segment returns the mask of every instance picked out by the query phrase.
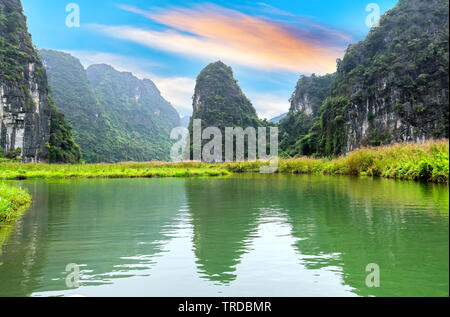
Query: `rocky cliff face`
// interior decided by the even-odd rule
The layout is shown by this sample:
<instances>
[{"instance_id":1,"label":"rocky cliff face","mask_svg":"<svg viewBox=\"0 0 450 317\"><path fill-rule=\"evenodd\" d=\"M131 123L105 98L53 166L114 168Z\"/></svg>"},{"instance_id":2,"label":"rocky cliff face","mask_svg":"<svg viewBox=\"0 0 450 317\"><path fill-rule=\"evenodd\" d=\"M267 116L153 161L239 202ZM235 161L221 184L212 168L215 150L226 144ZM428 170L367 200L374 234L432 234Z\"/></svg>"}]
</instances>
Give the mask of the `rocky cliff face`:
<instances>
[{"instance_id":1,"label":"rocky cliff face","mask_svg":"<svg viewBox=\"0 0 450 317\"><path fill-rule=\"evenodd\" d=\"M449 138L449 92L448 88L449 54L448 40L449 32L449 4L447 0L400 0L395 8L387 12L380 21L380 26L372 29L365 40L349 47L342 61L338 59L338 69L336 74L323 77L301 77L291 100L292 105L290 113L280 124L282 136L281 147L288 155L315 155L327 156L344 154L362 146L375 146L397 142L423 141L432 138Z\"/></svg>"},{"instance_id":2,"label":"rocky cliff face","mask_svg":"<svg viewBox=\"0 0 450 317\"><path fill-rule=\"evenodd\" d=\"M279 125L281 138L280 147L281 151L287 156L295 156L299 154L308 155L314 154L315 148L314 151L308 143L311 141L306 141L314 124L320 117L320 113L321 107L326 98L330 96L331 92L331 87L337 74L330 74L323 76L313 75L309 77L302 75L297 84L293 94L290 100L291 106L290 110L287 116L281 120Z\"/></svg>"},{"instance_id":3,"label":"rocky cliff face","mask_svg":"<svg viewBox=\"0 0 450 317\"><path fill-rule=\"evenodd\" d=\"M331 93L331 86L335 78L335 74L331 74L323 76L317 76L314 74L309 77L302 75L297 84L294 92L290 100L291 106L290 113L295 113L304 114L310 116L317 116L323 102Z\"/></svg>"},{"instance_id":4,"label":"rocky cliff face","mask_svg":"<svg viewBox=\"0 0 450 317\"><path fill-rule=\"evenodd\" d=\"M0 124L1 128L0 145L5 152L20 148L24 162L38 162L46 159L48 151L46 145L49 141L50 133L50 127L51 107L48 99L47 82L45 71L32 44L31 37L27 30L26 21L21 4L19 0L0 0Z\"/></svg>"},{"instance_id":5,"label":"rocky cliff face","mask_svg":"<svg viewBox=\"0 0 450 317\"><path fill-rule=\"evenodd\" d=\"M431 138L448 137L449 121L448 60L449 0L400 0L396 7L383 16L379 27L373 29L364 41L349 47L343 61L339 62L337 76L332 93L332 97L347 96L350 102L344 113L343 129L345 130L346 141L342 151L347 152L364 145L376 145L402 141L423 141Z\"/></svg>"}]
</instances>

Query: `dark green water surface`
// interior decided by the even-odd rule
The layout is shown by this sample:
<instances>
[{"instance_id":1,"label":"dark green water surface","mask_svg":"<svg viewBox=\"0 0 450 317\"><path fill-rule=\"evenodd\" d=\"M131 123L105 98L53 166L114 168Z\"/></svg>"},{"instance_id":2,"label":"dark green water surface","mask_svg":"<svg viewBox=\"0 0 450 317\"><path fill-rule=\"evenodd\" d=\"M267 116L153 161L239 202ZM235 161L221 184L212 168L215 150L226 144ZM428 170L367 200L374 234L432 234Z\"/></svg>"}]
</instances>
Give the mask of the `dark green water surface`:
<instances>
[{"instance_id":1,"label":"dark green water surface","mask_svg":"<svg viewBox=\"0 0 450 317\"><path fill-rule=\"evenodd\" d=\"M449 296L449 188L445 186L364 178L269 175L255 175L220 178L41 181L26 181L18 183L29 190L34 200L33 205L13 228L0 228L0 296L68 296L80 294L87 296ZM366 283L366 268L372 262L380 268L380 287L369 288ZM73 263L80 267L79 287L68 286L66 266Z\"/></svg>"}]
</instances>

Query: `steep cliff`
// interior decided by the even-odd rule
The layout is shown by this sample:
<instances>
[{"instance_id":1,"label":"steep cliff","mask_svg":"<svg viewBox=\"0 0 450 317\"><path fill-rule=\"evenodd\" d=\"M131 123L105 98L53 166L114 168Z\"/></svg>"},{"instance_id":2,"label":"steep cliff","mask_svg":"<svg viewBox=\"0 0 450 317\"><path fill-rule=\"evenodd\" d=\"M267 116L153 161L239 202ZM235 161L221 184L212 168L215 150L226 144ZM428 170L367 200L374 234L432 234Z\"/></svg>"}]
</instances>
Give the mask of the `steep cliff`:
<instances>
[{"instance_id":1,"label":"steep cliff","mask_svg":"<svg viewBox=\"0 0 450 317\"><path fill-rule=\"evenodd\" d=\"M66 122L63 114L57 110L48 94L47 78L45 69L40 60L27 29L26 19L23 13L23 9L19 0L0 0L0 146L4 152L13 153L20 153L24 162L38 162L46 160L51 162L74 163L79 162L80 158L79 148L74 141L71 132L71 126Z\"/></svg>"},{"instance_id":2,"label":"steep cliff","mask_svg":"<svg viewBox=\"0 0 450 317\"><path fill-rule=\"evenodd\" d=\"M40 50L39 54L47 72L49 84L51 89L51 95L58 109L63 111L68 121L73 127L74 138L81 148L83 159L87 162L96 162L103 155L109 154L99 152L102 148L101 144L103 141L100 134L101 127L105 125L105 116L103 112L87 77L86 71L79 60L67 53L51 50Z\"/></svg>"},{"instance_id":3,"label":"steep cliff","mask_svg":"<svg viewBox=\"0 0 450 317\"><path fill-rule=\"evenodd\" d=\"M47 145L50 135L50 127L51 109L47 93L47 81L45 71L39 59L28 32L25 18L21 4L19 0L0 0L0 127L1 131L0 146L6 151L12 151L20 148L24 162L36 162L46 160L48 151Z\"/></svg>"},{"instance_id":4,"label":"steep cliff","mask_svg":"<svg viewBox=\"0 0 450 317\"><path fill-rule=\"evenodd\" d=\"M362 145L377 145L401 141L421 141L431 138L448 137L449 121L449 93L448 89L449 53L448 47L449 33L449 0L400 0L395 8L389 11L382 17L379 27L373 28L365 40L349 47L343 60L338 63L337 77L332 90L332 97L346 97L350 100L343 113L342 123L334 131L342 130L346 139L340 152L348 152Z\"/></svg>"},{"instance_id":5,"label":"steep cliff","mask_svg":"<svg viewBox=\"0 0 450 317\"><path fill-rule=\"evenodd\" d=\"M311 77L301 76L297 84L293 94L290 100L291 106L290 110L287 116L279 122L280 136L280 148L282 155L289 156L295 156L299 154L308 155L314 154L316 150L314 147L314 141L311 142L309 133L313 126L317 121L321 114L320 110L322 105L326 98L330 96L331 92L331 87L336 76L335 74L331 74L323 76L316 76L314 73Z\"/></svg>"},{"instance_id":6,"label":"steep cliff","mask_svg":"<svg viewBox=\"0 0 450 317\"><path fill-rule=\"evenodd\" d=\"M127 72L120 72L107 65L92 65L86 70L89 81L99 102L99 121L96 127L98 142L89 144L95 153L93 160L106 162L133 161L168 160L170 156L170 150L172 143L170 139L170 133L173 128L179 125L180 119L179 115L172 105L163 98L160 92L152 81L148 79L141 80Z\"/></svg>"},{"instance_id":7,"label":"steep cliff","mask_svg":"<svg viewBox=\"0 0 450 317\"><path fill-rule=\"evenodd\" d=\"M338 69L331 82L327 80L318 81L319 77L301 78L291 101L292 105L290 115L280 123L282 137L281 146L283 151L289 155L319 155L326 156L343 154L361 146L371 145L375 146L395 142L421 141L432 138L449 138L449 92L448 88L449 54L448 40L449 34L449 4L447 0L400 0L395 8L387 12L382 18L379 26L372 29L365 40L349 47L342 61L338 59ZM317 96L314 102L311 96Z\"/></svg>"}]
</instances>

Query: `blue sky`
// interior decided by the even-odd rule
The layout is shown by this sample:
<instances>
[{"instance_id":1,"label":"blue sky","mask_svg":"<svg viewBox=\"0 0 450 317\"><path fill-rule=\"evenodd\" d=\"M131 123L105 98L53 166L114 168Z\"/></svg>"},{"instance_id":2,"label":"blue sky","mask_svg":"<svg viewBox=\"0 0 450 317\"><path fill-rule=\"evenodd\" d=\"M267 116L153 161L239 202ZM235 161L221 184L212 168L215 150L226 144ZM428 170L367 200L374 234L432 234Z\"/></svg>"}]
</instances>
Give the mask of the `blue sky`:
<instances>
[{"instance_id":1,"label":"blue sky","mask_svg":"<svg viewBox=\"0 0 450 317\"><path fill-rule=\"evenodd\" d=\"M367 5L375 1L351 0L331 1L327 0L219 1L142 0L88 1L22 0L34 44L40 48L63 50L79 58L85 66L96 63L107 63L122 71L130 71L139 77L151 78L156 84L165 98L173 104L183 116L192 112L192 98L196 75L210 62L221 60L231 66L243 90L253 103L260 116L270 118L288 111L290 97L300 75L313 73L322 74L335 71L335 60L342 57L348 45L364 39L370 29L366 24L366 18L371 12L366 11ZM66 5L76 3L80 9L80 27L69 28L66 24ZM381 13L394 7L398 0L376 0Z\"/></svg>"}]
</instances>

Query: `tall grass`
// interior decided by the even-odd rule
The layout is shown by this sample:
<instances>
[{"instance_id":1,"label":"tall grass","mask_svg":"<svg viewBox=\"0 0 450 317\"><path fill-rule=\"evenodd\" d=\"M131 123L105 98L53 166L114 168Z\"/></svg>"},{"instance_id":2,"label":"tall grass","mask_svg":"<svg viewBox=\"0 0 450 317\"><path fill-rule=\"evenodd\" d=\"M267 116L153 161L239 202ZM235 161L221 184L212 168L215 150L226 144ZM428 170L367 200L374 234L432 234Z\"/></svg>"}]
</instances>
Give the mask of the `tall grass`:
<instances>
[{"instance_id":1,"label":"tall grass","mask_svg":"<svg viewBox=\"0 0 450 317\"><path fill-rule=\"evenodd\" d=\"M12 186L8 186L0 182L0 223L7 223L13 221L21 212L24 208L30 204L31 200L31 196L24 190L18 187Z\"/></svg>"},{"instance_id":2,"label":"tall grass","mask_svg":"<svg viewBox=\"0 0 450 317\"><path fill-rule=\"evenodd\" d=\"M440 140L438 141L429 141L425 143L415 143L409 144L403 143L387 146L379 147L363 148L352 152L345 156L334 159L319 159L304 157L279 161L278 173L304 174L347 175L381 177L406 180L412 180L439 183L448 183L449 175L449 140ZM242 163L233 163L227 164L227 169L234 172L257 172L260 166L268 163L258 162L244 162Z\"/></svg>"},{"instance_id":3,"label":"tall grass","mask_svg":"<svg viewBox=\"0 0 450 317\"><path fill-rule=\"evenodd\" d=\"M278 173L295 174L355 175L381 177L439 183L448 183L449 173L449 140L440 140L417 144L397 144L389 146L359 149L339 158L333 159L320 159L304 157L279 161ZM54 165L44 164L25 164L10 162L0 162L0 179L40 179L63 178L129 178L164 177L226 176L232 173L258 173L261 166L268 165L268 162L260 161L256 162L238 162L218 164L210 164L199 162L167 163L162 162L105 164Z\"/></svg>"}]
</instances>

